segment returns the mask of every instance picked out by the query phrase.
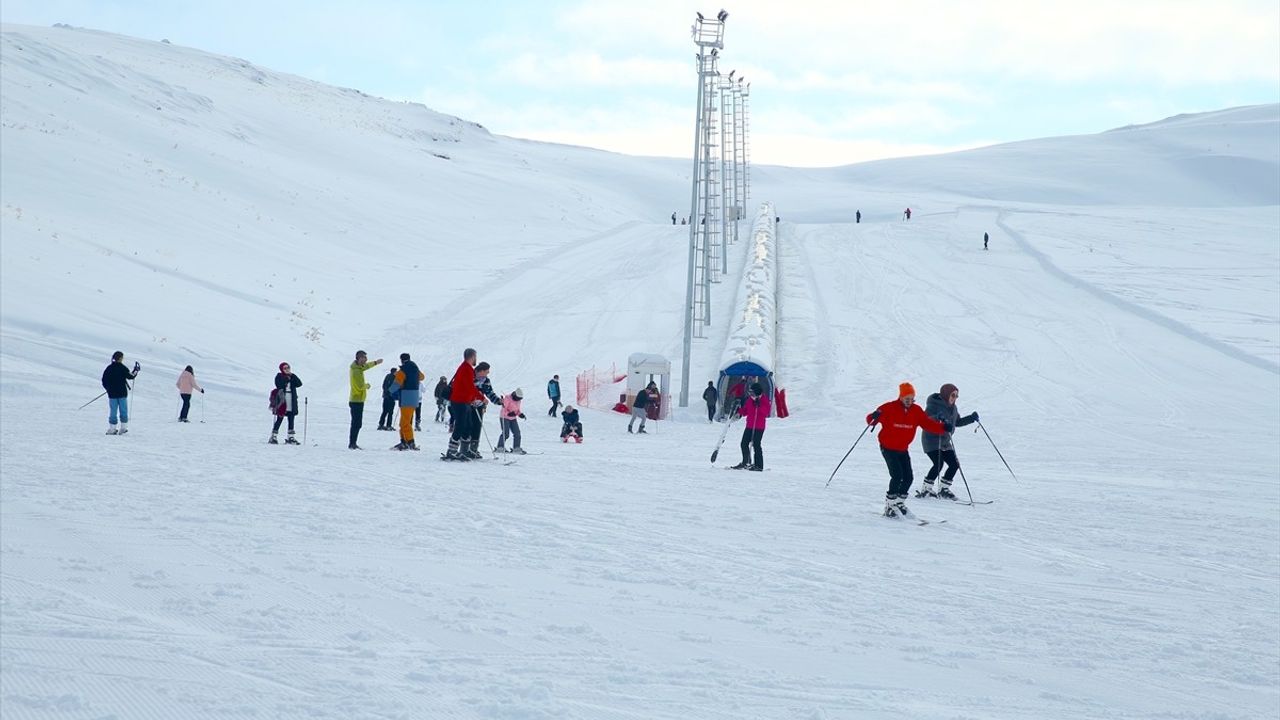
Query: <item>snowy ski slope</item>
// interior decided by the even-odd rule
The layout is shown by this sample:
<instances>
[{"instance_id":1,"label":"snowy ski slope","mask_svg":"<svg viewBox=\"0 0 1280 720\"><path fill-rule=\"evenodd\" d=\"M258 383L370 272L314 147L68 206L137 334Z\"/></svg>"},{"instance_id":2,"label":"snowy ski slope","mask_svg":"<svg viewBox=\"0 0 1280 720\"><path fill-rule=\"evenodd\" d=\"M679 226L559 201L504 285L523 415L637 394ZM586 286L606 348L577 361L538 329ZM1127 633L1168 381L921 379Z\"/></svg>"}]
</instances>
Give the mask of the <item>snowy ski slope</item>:
<instances>
[{"instance_id":1,"label":"snowy ski slope","mask_svg":"<svg viewBox=\"0 0 1280 720\"><path fill-rule=\"evenodd\" d=\"M543 402L545 380L647 351L679 358L687 231L667 218L688 203L688 164L496 137L473 123L185 48L83 30L4 26L0 41L0 716L8 718L1047 718L1254 719L1280 715L1280 107L1238 108L1103 133L831 169L753 168L753 200L775 201L781 220L778 374L794 416L768 425L765 474L728 473L706 462L719 432L694 407L640 437L625 434L623 416L585 411L585 444L561 445ZM417 453L378 452L393 442L367 407L361 453L346 450L346 366L357 347L390 361L409 350L430 377L451 372L468 344L493 365L497 391L526 390L525 458L463 466L435 461L445 432L428 421ZM960 430L956 443L979 508L918 499L911 507L939 524L922 527L876 518L887 479L873 439L864 439L826 491L826 478L862 428L862 417L909 379L923 395L953 381L1019 475L1015 483L981 433ZM142 362L129 436L106 438L102 400L80 411L114 349ZM306 446L269 447L266 392L278 361L291 361L308 399ZM694 390L712 378L728 329L718 325L694 348ZM209 392L180 426L174 379L188 362ZM711 307L731 307L742 246Z\"/></svg>"}]
</instances>

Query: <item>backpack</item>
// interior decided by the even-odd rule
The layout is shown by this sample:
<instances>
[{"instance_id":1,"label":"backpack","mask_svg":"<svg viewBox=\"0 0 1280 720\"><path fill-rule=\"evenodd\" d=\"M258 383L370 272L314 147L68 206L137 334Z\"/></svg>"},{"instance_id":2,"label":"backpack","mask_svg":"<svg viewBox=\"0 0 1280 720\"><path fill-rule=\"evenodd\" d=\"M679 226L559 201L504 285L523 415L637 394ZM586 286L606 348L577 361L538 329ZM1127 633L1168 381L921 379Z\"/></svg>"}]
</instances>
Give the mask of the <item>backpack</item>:
<instances>
[{"instance_id":1,"label":"backpack","mask_svg":"<svg viewBox=\"0 0 1280 720\"><path fill-rule=\"evenodd\" d=\"M283 415L286 405L285 397L279 388L273 388L269 396L269 408L273 415Z\"/></svg>"}]
</instances>

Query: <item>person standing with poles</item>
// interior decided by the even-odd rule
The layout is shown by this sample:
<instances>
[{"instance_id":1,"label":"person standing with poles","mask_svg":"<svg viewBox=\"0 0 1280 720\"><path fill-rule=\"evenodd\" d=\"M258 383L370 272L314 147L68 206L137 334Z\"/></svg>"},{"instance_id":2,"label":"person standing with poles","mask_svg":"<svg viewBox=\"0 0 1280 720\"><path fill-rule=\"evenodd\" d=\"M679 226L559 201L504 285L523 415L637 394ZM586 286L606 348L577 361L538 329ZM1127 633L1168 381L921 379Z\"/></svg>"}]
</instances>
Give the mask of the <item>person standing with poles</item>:
<instances>
[{"instance_id":1,"label":"person standing with poles","mask_svg":"<svg viewBox=\"0 0 1280 720\"><path fill-rule=\"evenodd\" d=\"M356 450L360 449L357 443L359 433L362 427L363 419L363 412L368 390L371 386L366 380L364 375L365 371L382 363L382 358L369 362L365 351L361 350L356 353L355 358L349 369L350 392L349 405L351 416L351 421L349 433L349 449Z\"/></svg>"},{"instance_id":2,"label":"person standing with poles","mask_svg":"<svg viewBox=\"0 0 1280 720\"><path fill-rule=\"evenodd\" d=\"M298 413L296 389L302 385L300 378L291 372L291 366L286 362L280 362L279 371L274 380L276 390L275 413L276 417L268 444L278 444L277 435L282 422L287 419L287 429L288 433L285 444L300 445L295 436L295 418Z\"/></svg>"},{"instance_id":3,"label":"person standing with poles","mask_svg":"<svg viewBox=\"0 0 1280 720\"><path fill-rule=\"evenodd\" d=\"M109 402L109 426L106 435L122 435L128 433L128 396L130 388L128 380L135 379L140 369L140 364L136 361L131 372L124 364L124 353L116 350L112 356L112 361L104 370L101 380L102 386L106 392Z\"/></svg>"},{"instance_id":4,"label":"person standing with poles","mask_svg":"<svg viewBox=\"0 0 1280 720\"><path fill-rule=\"evenodd\" d=\"M202 395L205 391L196 381L192 366L188 365L180 375L176 382L176 386L179 390L182 401L178 422L189 423L188 416L190 405L190 400L194 391L199 391Z\"/></svg>"},{"instance_id":5,"label":"person standing with poles","mask_svg":"<svg viewBox=\"0 0 1280 720\"><path fill-rule=\"evenodd\" d=\"M925 429L921 436L922 446L932 463L920 489L916 493L916 498L937 497L953 501L957 499L951 488L954 478L960 467L954 447L951 430L940 435ZM957 407L958 389L953 383L942 384L939 392L928 396L926 403L926 414L939 422L948 423L953 427L962 427L977 421L979 415L975 412L961 418ZM941 477L941 487L935 494L934 485L945 461L948 470Z\"/></svg>"},{"instance_id":6,"label":"person standing with poles","mask_svg":"<svg viewBox=\"0 0 1280 720\"><path fill-rule=\"evenodd\" d=\"M879 422L882 426L879 438L882 455L889 470L890 480L885 502L884 516L892 518L911 515L905 503L913 478L909 448L915 437L916 429L921 427L937 434L954 431L954 426L942 423L929 417L921 407L915 404L915 389L909 382L899 384L899 400L886 402L866 416L867 426Z\"/></svg>"},{"instance_id":7,"label":"person standing with poles","mask_svg":"<svg viewBox=\"0 0 1280 720\"><path fill-rule=\"evenodd\" d=\"M719 399L718 392L712 381L708 381L707 387L704 390L702 397L707 406L708 416L709 422L714 422L715 417L715 413Z\"/></svg>"},{"instance_id":8,"label":"person standing with poles","mask_svg":"<svg viewBox=\"0 0 1280 720\"><path fill-rule=\"evenodd\" d=\"M451 381L450 412L453 419L453 432L443 459L467 461L481 458L480 454L470 452L473 438L478 445L480 422L478 410L484 403L484 398L477 386L475 369L477 358L476 349L466 347L463 360L457 369Z\"/></svg>"},{"instance_id":9,"label":"person standing with poles","mask_svg":"<svg viewBox=\"0 0 1280 720\"><path fill-rule=\"evenodd\" d=\"M548 396L552 403L548 413L548 417L555 417L560 405L561 391L558 373L548 382L547 389Z\"/></svg>"},{"instance_id":10,"label":"person standing with poles","mask_svg":"<svg viewBox=\"0 0 1280 720\"><path fill-rule=\"evenodd\" d=\"M508 437L512 438L512 447L509 452L516 454L528 454L521 447L521 432L519 424L519 419L526 419L521 410L523 391L518 387L515 391L501 398L501 411L500 415L501 433L497 448L498 452L506 452L505 443Z\"/></svg>"},{"instance_id":11,"label":"person standing with poles","mask_svg":"<svg viewBox=\"0 0 1280 720\"><path fill-rule=\"evenodd\" d=\"M763 471L763 457L761 441L771 409L770 401L763 393L763 386L758 382L753 382L750 387L748 397L739 410L739 414L746 419L746 424L740 445L742 453L742 462L730 469L748 469L752 471ZM754 463L750 453L754 449Z\"/></svg>"}]
</instances>

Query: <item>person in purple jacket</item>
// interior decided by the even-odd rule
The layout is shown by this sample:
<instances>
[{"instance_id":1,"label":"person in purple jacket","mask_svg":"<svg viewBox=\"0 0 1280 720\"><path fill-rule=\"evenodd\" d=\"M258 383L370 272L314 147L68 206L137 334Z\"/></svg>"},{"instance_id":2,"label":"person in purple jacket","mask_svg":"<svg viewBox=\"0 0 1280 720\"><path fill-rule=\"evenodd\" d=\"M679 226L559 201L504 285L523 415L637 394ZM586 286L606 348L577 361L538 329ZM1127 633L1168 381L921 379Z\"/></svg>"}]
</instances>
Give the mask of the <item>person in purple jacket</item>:
<instances>
[{"instance_id":1,"label":"person in purple jacket","mask_svg":"<svg viewBox=\"0 0 1280 720\"><path fill-rule=\"evenodd\" d=\"M763 456L761 441L771 409L770 401L764 394L762 385L758 382L752 382L748 392L748 396L739 409L739 414L746 419L746 425L740 445L742 453L742 462L731 469L763 470ZM754 453L754 463L751 457L752 449Z\"/></svg>"}]
</instances>

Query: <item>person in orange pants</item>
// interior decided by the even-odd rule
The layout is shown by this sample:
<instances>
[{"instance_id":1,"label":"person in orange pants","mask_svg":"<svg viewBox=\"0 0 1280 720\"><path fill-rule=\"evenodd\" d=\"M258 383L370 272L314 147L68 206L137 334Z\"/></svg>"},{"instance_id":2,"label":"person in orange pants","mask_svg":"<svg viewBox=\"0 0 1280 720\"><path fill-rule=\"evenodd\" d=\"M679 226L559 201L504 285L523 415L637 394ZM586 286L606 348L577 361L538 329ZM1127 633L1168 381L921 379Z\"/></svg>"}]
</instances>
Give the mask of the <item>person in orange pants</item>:
<instances>
[{"instance_id":1,"label":"person in orange pants","mask_svg":"<svg viewBox=\"0 0 1280 720\"><path fill-rule=\"evenodd\" d=\"M401 365L392 388L399 387L400 403L400 443L392 448L399 450L418 450L414 436L414 417L420 402L420 386L425 376L411 359L409 353L400 354Z\"/></svg>"}]
</instances>

